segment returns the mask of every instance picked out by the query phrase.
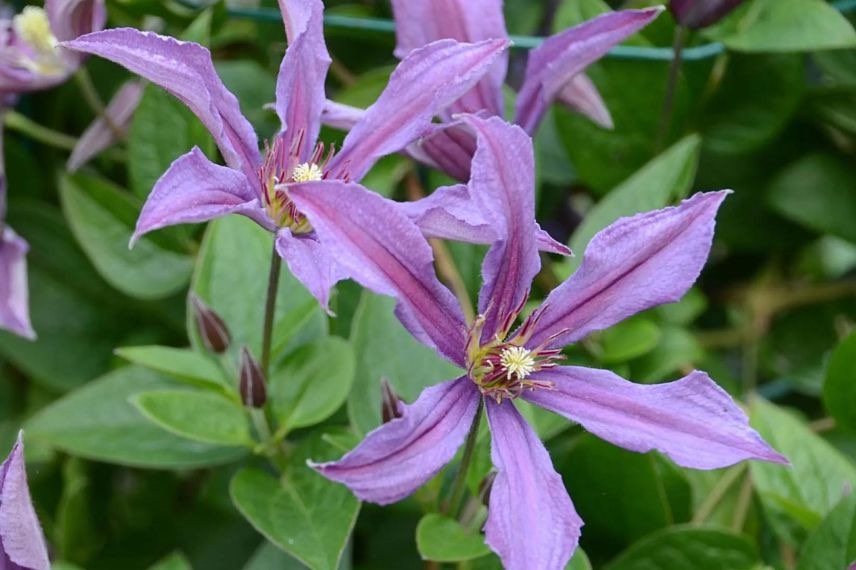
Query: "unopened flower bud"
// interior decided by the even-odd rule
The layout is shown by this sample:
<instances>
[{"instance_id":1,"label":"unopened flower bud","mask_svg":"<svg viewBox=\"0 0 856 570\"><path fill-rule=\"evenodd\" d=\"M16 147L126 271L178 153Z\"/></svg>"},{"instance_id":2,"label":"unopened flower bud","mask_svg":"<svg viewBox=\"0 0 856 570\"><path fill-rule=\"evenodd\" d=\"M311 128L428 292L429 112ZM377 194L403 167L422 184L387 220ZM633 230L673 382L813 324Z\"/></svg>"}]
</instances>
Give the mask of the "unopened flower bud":
<instances>
[{"instance_id":1,"label":"unopened flower bud","mask_svg":"<svg viewBox=\"0 0 856 570\"><path fill-rule=\"evenodd\" d=\"M677 22L690 29L700 29L716 23L741 4L744 0L671 0L669 8Z\"/></svg>"},{"instance_id":2,"label":"unopened flower bud","mask_svg":"<svg viewBox=\"0 0 856 570\"><path fill-rule=\"evenodd\" d=\"M198 297L194 294L190 294L190 300L194 308L194 318L200 335L204 344L209 351L219 354L225 352L228 348L231 341L231 337L227 327L223 320L213 309L208 306Z\"/></svg>"},{"instance_id":3,"label":"unopened flower bud","mask_svg":"<svg viewBox=\"0 0 856 570\"><path fill-rule=\"evenodd\" d=\"M399 407L401 400L399 396L395 392L386 378L381 378L382 406L382 420L384 424L394 419L401 417L401 413Z\"/></svg>"},{"instance_id":4,"label":"unopened flower bud","mask_svg":"<svg viewBox=\"0 0 856 570\"><path fill-rule=\"evenodd\" d=\"M246 347L241 349L240 376L239 388L242 401L247 407L259 408L263 407L267 399L265 383L265 376L258 363Z\"/></svg>"},{"instance_id":5,"label":"unopened flower bud","mask_svg":"<svg viewBox=\"0 0 856 570\"><path fill-rule=\"evenodd\" d=\"M492 469L479 484L478 495L480 500L485 507L489 507L489 499L493 484L498 473Z\"/></svg>"}]
</instances>

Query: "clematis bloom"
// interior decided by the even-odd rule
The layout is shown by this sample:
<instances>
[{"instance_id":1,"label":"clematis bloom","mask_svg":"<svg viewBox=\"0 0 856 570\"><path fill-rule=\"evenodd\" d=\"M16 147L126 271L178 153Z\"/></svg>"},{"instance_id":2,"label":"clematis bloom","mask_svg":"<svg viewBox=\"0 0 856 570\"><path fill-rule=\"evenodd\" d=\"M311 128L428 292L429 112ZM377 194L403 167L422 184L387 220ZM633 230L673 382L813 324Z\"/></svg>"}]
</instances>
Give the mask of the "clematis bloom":
<instances>
[{"instance_id":1,"label":"clematis bloom","mask_svg":"<svg viewBox=\"0 0 856 570\"><path fill-rule=\"evenodd\" d=\"M28 488L24 459L23 435L19 433L17 441L8 457L0 466L0 568L15 570L48 570L50 566L44 535L33 507Z\"/></svg>"},{"instance_id":2,"label":"clematis bloom","mask_svg":"<svg viewBox=\"0 0 856 570\"><path fill-rule=\"evenodd\" d=\"M63 45L69 48L107 58L163 87L187 105L211 132L227 165L222 167L208 160L197 147L175 161L157 182L140 214L133 240L150 231L174 224L205 221L231 213L246 215L276 235L276 248L296 277L326 307L331 287L345 276L340 262L328 253L309 223L289 197L290 183L323 180L360 180L380 156L398 151L431 129L432 118L472 88L508 47L507 39L492 39L474 43L462 43L447 39L433 42L410 53L394 71L385 90L352 128L338 153L317 142L325 100L324 82L330 62L323 35L323 3L319 0L279 0L289 44L279 70L274 107L283 127L260 154L256 135L247 119L241 113L236 99L216 75L209 51L200 45L132 29L114 29L88 35Z\"/></svg>"},{"instance_id":3,"label":"clematis bloom","mask_svg":"<svg viewBox=\"0 0 856 570\"><path fill-rule=\"evenodd\" d=\"M535 132L548 108L556 100L607 128L612 128L612 119L594 84L584 73L585 68L599 59L610 49L648 24L662 11L662 7L610 12L546 38L542 45L530 51L523 81L516 99L513 122L520 125L531 135ZM470 42L508 37L502 9L503 0L392 0L397 36L396 55L401 58L430 42L446 37ZM454 117L458 113L468 113L490 116L504 116L502 87L507 73L508 57L503 55L473 89L449 107L443 117L443 123L435 126L416 143L408 147L408 152L423 163L441 169L454 178L464 181L468 179L475 142L471 132ZM357 111L331 102L325 121L332 126L344 128L359 115Z\"/></svg>"},{"instance_id":4,"label":"clematis bloom","mask_svg":"<svg viewBox=\"0 0 856 570\"><path fill-rule=\"evenodd\" d=\"M716 211L728 192L699 193L679 205L618 220L593 238L578 270L515 328L532 280L540 268L534 220L534 162L531 140L522 129L495 118L462 117L478 141L469 184L483 216L498 234L481 267L484 281L478 300L479 316L468 325L453 295L438 280L432 268L432 253L417 227L397 204L367 192L355 201L356 184L329 184L319 193L310 183L293 188L292 197L323 239L361 285L397 299L396 315L415 338L464 370L460 377L425 389L413 405L399 405L399 417L379 427L340 460L313 466L327 478L345 484L362 500L385 504L403 499L439 472L463 443L483 402L492 435L492 459L497 475L491 490L485 531L488 544L512 570L564 568L577 545L582 524L544 446L516 408L515 401L520 398L564 416L611 443L637 452L660 451L682 466L705 469L724 467L746 459L786 462L748 424L747 417L726 392L702 372L695 371L677 381L656 385L636 385L606 370L560 365L563 347L648 308L679 299L695 281L710 251Z\"/></svg>"}]
</instances>

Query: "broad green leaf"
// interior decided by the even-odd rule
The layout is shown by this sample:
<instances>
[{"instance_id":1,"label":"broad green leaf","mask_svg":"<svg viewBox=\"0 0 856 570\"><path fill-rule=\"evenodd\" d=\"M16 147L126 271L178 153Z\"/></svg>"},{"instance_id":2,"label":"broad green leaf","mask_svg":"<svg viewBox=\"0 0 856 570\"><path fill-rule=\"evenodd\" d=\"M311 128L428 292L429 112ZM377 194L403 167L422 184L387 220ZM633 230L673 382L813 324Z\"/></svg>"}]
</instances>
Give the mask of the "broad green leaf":
<instances>
[{"instance_id":1,"label":"broad green leaf","mask_svg":"<svg viewBox=\"0 0 856 570\"><path fill-rule=\"evenodd\" d=\"M183 288L189 280L192 269L192 258L188 255L168 250L145 236L131 250L128 246L139 210L139 205L121 190L104 180L90 175L79 174L61 177L60 192L65 213L75 237L101 275L112 285L127 295L142 299L159 299L176 292Z\"/></svg>"},{"instance_id":2,"label":"broad green leaf","mask_svg":"<svg viewBox=\"0 0 856 570\"><path fill-rule=\"evenodd\" d=\"M704 356L704 351L694 336L682 327L666 326L660 329L659 342L656 347L632 363L633 377L639 381L648 382L663 380L683 368L701 360Z\"/></svg>"},{"instance_id":3,"label":"broad green leaf","mask_svg":"<svg viewBox=\"0 0 856 570\"><path fill-rule=\"evenodd\" d=\"M750 52L799 52L856 47L856 32L844 16L824 0L754 0L717 29L711 32L731 50Z\"/></svg>"},{"instance_id":4,"label":"broad green leaf","mask_svg":"<svg viewBox=\"0 0 856 570\"><path fill-rule=\"evenodd\" d=\"M197 386L221 389L230 387L222 369L211 357L193 350L162 346L131 346L116 349L116 355L134 364L138 364Z\"/></svg>"},{"instance_id":5,"label":"broad green leaf","mask_svg":"<svg viewBox=\"0 0 856 570\"><path fill-rule=\"evenodd\" d=\"M841 425L856 431L856 332L849 335L833 352L827 364L826 373L823 389L823 397L824 403L831 416Z\"/></svg>"},{"instance_id":6,"label":"broad green leaf","mask_svg":"<svg viewBox=\"0 0 856 570\"><path fill-rule=\"evenodd\" d=\"M86 462L78 458L69 457L62 466L62 493L56 513L56 522L54 526L53 542L64 557L73 560L84 560L92 556L98 541L98 532L91 506L94 494Z\"/></svg>"},{"instance_id":7,"label":"broad green leaf","mask_svg":"<svg viewBox=\"0 0 856 570\"><path fill-rule=\"evenodd\" d=\"M280 424L280 430L286 431L319 423L331 415L346 401L354 376L355 358L350 345L344 340L332 336L303 346L288 355L272 376L269 382L268 393L273 403L273 408Z\"/></svg>"},{"instance_id":8,"label":"broad green leaf","mask_svg":"<svg viewBox=\"0 0 856 570\"><path fill-rule=\"evenodd\" d=\"M661 334L659 327L653 321L643 318L630 318L604 331L599 337L601 352L598 358L605 363L614 363L623 362L643 355L654 349L658 344Z\"/></svg>"},{"instance_id":9,"label":"broad green leaf","mask_svg":"<svg viewBox=\"0 0 856 570\"><path fill-rule=\"evenodd\" d=\"M436 513L432 513L422 517L417 527L416 534L417 547L423 559L441 562L454 562L468 560L482 556L490 552L490 548L485 544L483 535L476 529L468 529L455 519Z\"/></svg>"},{"instance_id":10,"label":"broad green leaf","mask_svg":"<svg viewBox=\"0 0 856 570\"><path fill-rule=\"evenodd\" d=\"M751 462L750 466L753 482L766 508L774 513L784 514L806 529L813 529L827 513L838 503L847 488L853 488L856 483L856 467L827 442L811 431L805 423L792 414L757 397L751 404L751 423L768 443L785 456L792 463L790 468L763 462Z\"/></svg>"},{"instance_id":11,"label":"broad green leaf","mask_svg":"<svg viewBox=\"0 0 856 570\"><path fill-rule=\"evenodd\" d=\"M296 559L280 549L269 541L264 540L257 550L247 562L241 570L304 570L305 566Z\"/></svg>"},{"instance_id":12,"label":"broad green leaf","mask_svg":"<svg viewBox=\"0 0 856 570\"><path fill-rule=\"evenodd\" d=\"M674 570L681 569L704 570L751 570L760 562L756 548L745 536L714 528L679 526L664 529L648 536L633 545L607 566L605 570Z\"/></svg>"},{"instance_id":13,"label":"broad green leaf","mask_svg":"<svg viewBox=\"0 0 856 570\"><path fill-rule=\"evenodd\" d=\"M219 61L215 63L216 70L226 86L239 100L242 112L252 124L262 138L270 137L275 133L279 125L279 120L273 111L264 107L274 99L276 78L267 70L256 62L251 60L233 60L231 61Z\"/></svg>"},{"instance_id":14,"label":"broad green leaf","mask_svg":"<svg viewBox=\"0 0 856 570\"><path fill-rule=\"evenodd\" d=\"M261 354L263 321L268 277L274 240L272 235L247 218L239 216L226 216L210 223L204 239L193 278L191 289L220 315L229 329L232 339L229 353L236 363L239 349L245 345L256 355ZM327 328L326 318L319 304L291 274L283 262L281 271L274 324L272 359L274 363L292 341L313 339L324 334ZM203 350L192 315L188 315L188 330L194 349Z\"/></svg>"},{"instance_id":15,"label":"broad green leaf","mask_svg":"<svg viewBox=\"0 0 856 570\"><path fill-rule=\"evenodd\" d=\"M578 267L583 258L585 247L595 234L620 218L663 207L676 198L684 197L692 185L697 166L701 140L697 135L689 135L651 161L613 190L586 214L584 220L574 233L569 244L576 255L563 263L562 273L569 274Z\"/></svg>"},{"instance_id":16,"label":"broad green leaf","mask_svg":"<svg viewBox=\"0 0 856 570\"><path fill-rule=\"evenodd\" d=\"M70 454L94 460L145 468L177 469L201 467L227 463L243 456L244 450L212 446L187 440L169 433L153 424L136 410L129 400L136 395L143 392L170 388L174 383L160 375L140 367L131 366L113 372L95 380L51 404L32 417L25 426L27 437L32 440L39 440Z\"/></svg>"},{"instance_id":17,"label":"broad green leaf","mask_svg":"<svg viewBox=\"0 0 856 570\"><path fill-rule=\"evenodd\" d=\"M237 402L228 400L222 396L207 392L183 390L144 391L131 399L134 405L153 423L174 434L199 442L228 446L252 445L247 415L245 411Z\"/></svg>"},{"instance_id":18,"label":"broad green leaf","mask_svg":"<svg viewBox=\"0 0 856 570\"><path fill-rule=\"evenodd\" d=\"M789 219L819 232L832 234L856 243L856 226L853 222L856 217L856 174L850 163L828 154L813 154L804 157L793 163L775 177L768 190L768 199L773 208Z\"/></svg>"},{"instance_id":19,"label":"broad green leaf","mask_svg":"<svg viewBox=\"0 0 856 570\"><path fill-rule=\"evenodd\" d=\"M856 559L856 496L851 494L843 499L818 526L809 537L800 553L800 560L797 570L824 570L838 568L848 568Z\"/></svg>"},{"instance_id":20,"label":"broad green leaf","mask_svg":"<svg viewBox=\"0 0 856 570\"><path fill-rule=\"evenodd\" d=\"M128 135L128 163L131 188L136 195L143 198L147 197L157 181L175 159L191 150L194 145L206 152L213 147L212 139L203 125L182 103L156 86L148 85L136 110Z\"/></svg>"},{"instance_id":21,"label":"broad green leaf","mask_svg":"<svg viewBox=\"0 0 856 570\"><path fill-rule=\"evenodd\" d=\"M241 469L232 480L229 491L236 507L260 533L276 545L314 570L336 570L359 510L359 502L345 486L328 481L306 465L307 459L322 461L338 457L340 453L333 449L316 434L302 442L291 457L285 474L279 481L265 472L250 468Z\"/></svg>"},{"instance_id":22,"label":"broad green leaf","mask_svg":"<svg viewBox=\"0 0 856 570\"><path fill-rule=\"evenodd\" d=\"M174 552L149 568L149 570L193 570L189 562L183 554L179 552Z\"/></svg>"},{"instance_id":23,"label":"broad green leaf","mask_svg":"<svg viewBox=\"0 0 856 570\"><path fill-rule=\"evenodd\" d=\"M424 387L462 376L462 371L414 339L392 314L395 303L392 299L372 294L365 291L354 318L350 340L356 357L356 371L353 388L348 400L348 411L353 427L363 435L380 424L381 395L380 380L386 378L402 398L409 402L414 401Z\"/></svg>"}]
</instances>

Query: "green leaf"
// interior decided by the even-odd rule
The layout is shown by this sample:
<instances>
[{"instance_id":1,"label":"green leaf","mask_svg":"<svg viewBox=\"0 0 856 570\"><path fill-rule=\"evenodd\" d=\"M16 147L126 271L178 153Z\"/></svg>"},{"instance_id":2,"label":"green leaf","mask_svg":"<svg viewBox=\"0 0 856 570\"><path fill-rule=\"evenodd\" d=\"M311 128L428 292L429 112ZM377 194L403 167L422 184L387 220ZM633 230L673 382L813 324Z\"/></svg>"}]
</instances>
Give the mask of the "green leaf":
<instances>
[{"instance_id":1,"label":"green leaf","mask_svg":"<svg viewBox=\"0 0 856 570\"><path fill-rule=\"evenodd\" d=\"M660 330L659 342L655 348L632 363L633 377L644 382L652 382L662 380L685 366L690 366L704 358L704 351L694 336L684 328L672 326L664 326Z\"/></svg>"},{"instance_id":2,"label":"green leaf","mask_svg":"<svg viewBox=\"0 0 856 570\"><path fill-rule=\"evenodd\" d=\"M355 359L350 346L346 341L333 337L328 337L299 348L287 356L272 376L269 385L269 396L272 400L274 411L280 422L280 430L286 432L295 428L313 425L322 421L335 412L346 400L354 377Z\"/></svg>"},{"instance_id":3,"label":"green leaf","mask_svg":"<svg viewBox=\"0 0 856 570\"><path fill-rule=\"evenodd\" d=\"M150 567L149 570L192 570L192 567L184 555L180 552L174 552Z\"/></svg>"},{"instance_id":4,"label":"green leaf","mask_svg":"<svg viewBox=\"0 0 856 570\"><path fill-rule=\"evenodd\" d=\"M623 362L643 355L654 349L658 344L661 334L659 327L651 320L636 317L626 320L604 331L599 338L602 352L598 356L603 363L614 363Z\"/></svg>"},{"instance_id":5,"label":"green leaf","mask_svg":"<svg viewBox=\"0 0 856 570\"><path fill-rule=\"evenodd\" d=\"M759 561L759 557L754 545L744 536L713 528L681 526L674 526L650 535L635 544L607 566L605 570L671 570L682 569L705 570L752 570Z\"/></svg>"},{"instance_id":6,"label":"green leaf","mask_svg":"<svg viewBox=\"0 0 856 570\"><path fill-rule=\"evenodd\" d=\"M768 189L768 199L773 208L788 218L816 231L835 235L856 243L856 226L853 222L856 217L856 177L851 164L829 154L813 154L804 157L793 163L776 176Z\"/></svg>"},{"instance_id":7,"label":"green leaf","mask_svg":"<svg viewBox=\"0 0 856 570\"><path fill-rule=\"evenodd\" d=\"M216 394L198 391L180 390L164 390L162 391L148 391L136 395L132 400L135 406L150 420L164 429L177 435L200 442L228 446L252 445L247 416L245 410L237 403Z\"/></svg>"},{"instance_id":8,"label":"green leaf","mask_svg":"<svg viewBox=\"0 0 856 570\"><path fill-rule=\"evenodd\" d=\"M689 190L694 179L698 161L701 139L696 135L689 135L662 153L614 189L587 213L582 223L573 234L569 245L576 255L563 263L561 273L569 274L578 267L582 260L585 247L594 235L621 217L628 216L666 206L671 200L685 196Z\"/></svg>"},{"instance_id":9,"label":"green leaf","mask_svg":"<svg viewBox=\"0 0 856 570\"><path fill-rule=\"evenodd\" d=\"M264 138L272 136L279 126L279 120L273 111L264 107L273 100L276 84L276 78L267 70L256 62L249 60L236 60L234 61L217 61L215 65L217 73L227 87L239 100L242 112L256 129L260 137Z\"/></svg>"},{"instance_id":10,"label":"green leaf","mask_svg":"<svg viewBox=\"0 0 856 570\"><path fill-rule=\"evenodd\" d=\"M306 460L325 461L339 456L339 452L333 449L316 434L302 442L291 457L285 474L280 481L259 470L249 468L241 469L232 480L229 491L236 507L260 533L276 545L314 570L336 570L359 510L359 502L345 486L328 481L306 465Z\"/></svg>"},{"instance_id":11,"label":"green leaf","mask_svg":"<svg viewBox=\"0 0 856 570\"><path fill-rule=\"evenodd\" d=\"M63 176L60 185L60 194L65 213L75 237L101 275L112 285L127 295L142 299L157 299L165 297L182 289L188 281L191 273L193 260L190 256L169 250L148 238L142 238L131 250L128 246L140 207L123 191L102 179L84 173L71 176Z\"/></svg>"},{"instance_id":12,"label":"green leaf","mask_svg":"<svg viewBox=\"0 0 856 570\"><path fill-rule=\"evenodd\" d=\"M823 388L823 398L826 408L837 423L850 429L856 430L856 332L853 332L834 350L827 364L825 381Z\"/></svg>"},{"instance_id":13,"label":"green leaf","mask_svg":"<svg viewBox=\"0 0 856 570\"><path fill-rule=\"evenodd\" d=\"M417 527L416 534L417 546L422 559L440 562L454 562L468 560L489 554L490 548L484 543L484 537L476 530L468 529L464 527L456 520L437 513L432 513L422 517Z\"/></svg>"},{"instance_id":14,"label":"green leaf","mask_svg":"<svg viewBox=\"0 0 856 570\"><path fill-rule=\"evenodd\" d=\"M211 357L189 349L184 349L162 346L133 346L116 349L115 354L134 364L138 364L196 386L221 389L228 388L229 386L222 370Z\"/></svg>"},{"instance_id":15,"label":"green leaf","mask_svg":"<svg viewBox=\"0 0 856 570\"><path fill-rule=\"evenodd\" d=\"M856 47L856 33L846 18L828 3L822 0L754 0L717 29L709 32L732 50L751 52L799 52Z\"/></svg>"},{"instance_id":16,"label":"green leaf","mask_svg":"<svg viewBox=\"0 0 856 570\"><path fill-rule=\"evenodd\" d=\"M169 388L174 382L143 368L130 366L108 374L67 395L42 410L27 422L25 428L29 439L42 441L68 453L89 459L137 467L171 469L192 468L223 464L235 460L244 454L244 450L206 445L175 436L156 426L139 413L129 400L139 393Z\"/></svg>"},{"instance_id":17,"label":"green leaf","mask_svg":"<svg viewBox=\"0 0 856 570\"><path fill-rule=\"evenodd\" d=\"M817 527L807 540L800 554L800 560L797 570L824 570L838 568L848 568L856 559L856 496L850 494L842 500Z\"/></svg>"},{"instance_id":18,"label":"green leaf","mask_svg":"<svg viewBox=\"0 0 856 570\"><path fill-rule=\"evenodd\" d=\"M128 163L131 188L136 195L143 198L147 197L157 181L178 157L188 152L194 145L206 152L213 148L213 142L208 132L198 119L180 102L156 86L148 85L136 110L128 135Z\"/></svg>"},{"instance_id":19,"label":"green leaf","mask_svg":"<svg viewBox=\"0 0 856 570\"><path fill-rule=\"evenodd\" d=\"M785 515L806 529L813 529L820 521L840 500L845 488L856 486L856 467L827 442L811 431L805 423L792 414L757 397L751 404L750 411L751 422L764 439L791 462L791 468L764 462L751 462L750 467L753 481L765 507L773 513Z\"/></svg>"},{"instance_id":20,"label":"green leaf","mask_svg":"<svg viewBox=\"0 0 856 570\"><path fill-rule=\"evenodd\" d=\"M229 329L232 339L229 353L236 363L241 346L247 346L253 354L261 354L264 308L273 241L273 235L243 216L228 216L209 223L201 249L192 282L191 289L220 315ZM276 363L290 342L313 340L327 332L326 318L318 302L290 273L283 262L280 278L273 332L272 362ZM187 325L193 347L200 351L204 350L191 313Z\"/></svg>"},{"instance_id":21,"label":"green leaf","mask_svg":"<svg viewBox=\"0 0 856 570\"><path fill-rule=\"evenodd\" d=\"M395 303L391 298L376 295L365 291L355 314L350 338L356 358L356 371L353 388L348 398L348 411L354 429L363 435L380 424L381 395L380 380L385 377L392 385L397 393L408 402L414 401L423 388L463 375L462 371L414 339L395 317L393 311Z\"/></svg>"}]
</instances>

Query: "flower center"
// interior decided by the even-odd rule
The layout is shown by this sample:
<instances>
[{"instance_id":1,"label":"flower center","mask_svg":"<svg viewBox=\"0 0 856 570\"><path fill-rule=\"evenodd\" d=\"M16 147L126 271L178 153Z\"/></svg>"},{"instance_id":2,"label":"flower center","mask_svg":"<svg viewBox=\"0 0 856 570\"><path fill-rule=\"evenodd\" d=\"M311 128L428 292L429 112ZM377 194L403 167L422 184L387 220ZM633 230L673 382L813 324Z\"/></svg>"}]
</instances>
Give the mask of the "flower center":
<instances>
[{"instance_id":1,"label":"flower center","mask_svg":"<svg viewBox=\"0 0 856 570\"><path fill-rule=\"evenodd\" d=\"M23 11L14 17L13 22L15 33L30 49L32 53L21 56L20 65L34 72L47 75L60 74L64 71L64 66L57 49L58 42L51 30L45 9L33 6L26 6Z\"/></svg>"},{"instance_id":2,"label":"flower center","mask_svg":"<svg viewBox=\"0 0 856 570\"><path fill-rule=\"evenodd\" d=\"M295 182L303 182L320 181L323 177L323 173L320 167L314 163L301 163L295 167L292 173L292 180Z\"/></svg>"},{"instance_id":3,"label":"flower center","mask_svg":"<svg viewBox=\"0 0 856 570\"><path fill-rule=\"evenodd\" d=\"M518 346L511 346L501 350L499 354L500 358L500 365L505 369L507 378L510 380L514 375L519 380L523 380L533 372L536 368L536 362L531 350Z\"/></svg>"}]
</instances>

